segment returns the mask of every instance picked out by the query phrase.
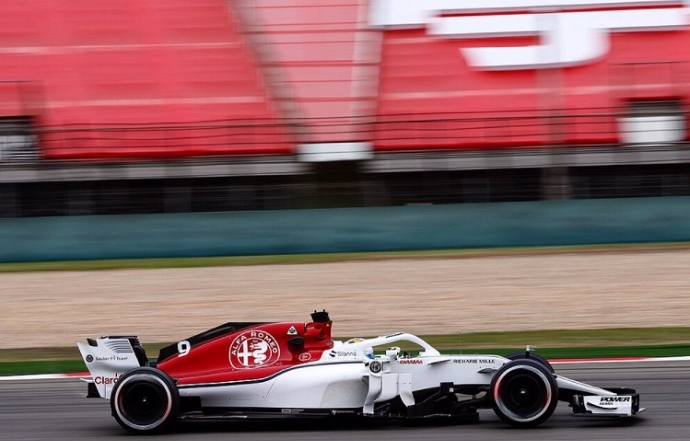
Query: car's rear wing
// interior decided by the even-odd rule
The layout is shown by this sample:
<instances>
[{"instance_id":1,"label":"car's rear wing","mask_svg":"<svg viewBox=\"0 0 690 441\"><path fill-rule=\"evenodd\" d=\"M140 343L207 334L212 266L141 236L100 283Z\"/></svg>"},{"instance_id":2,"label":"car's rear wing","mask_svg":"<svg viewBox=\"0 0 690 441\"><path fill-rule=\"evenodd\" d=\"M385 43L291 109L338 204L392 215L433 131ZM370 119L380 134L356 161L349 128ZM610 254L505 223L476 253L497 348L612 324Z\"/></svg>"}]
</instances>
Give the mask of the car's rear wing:
<instances>
[{"instance_id":1,"label":"car's rear wing","mask_svg":"<svg viewBox=\"0 0 690 441\"><path fill-rule=\"evenodd\" d=\"M146 365L148 362L139 342L136 337L105 337L97 339L87 339L88 344L76 343L92 378L86 380L89 384L89 395L93 396L94 389L101 398L109 399L111 391L121 375L134 368Z\"/></svg>"}]
</instances>

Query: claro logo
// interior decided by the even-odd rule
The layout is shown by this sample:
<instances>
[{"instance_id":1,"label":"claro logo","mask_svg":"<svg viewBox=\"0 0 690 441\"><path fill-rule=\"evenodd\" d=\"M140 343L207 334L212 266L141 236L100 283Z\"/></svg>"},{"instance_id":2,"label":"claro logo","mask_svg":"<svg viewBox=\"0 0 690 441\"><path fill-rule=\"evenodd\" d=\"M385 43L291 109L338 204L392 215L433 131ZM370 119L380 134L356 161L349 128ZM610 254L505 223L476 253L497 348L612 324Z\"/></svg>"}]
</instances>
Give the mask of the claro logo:
<instances>
[{"instance_id":1,"label":"claro logo","mask_svg":"<svg viewBox=\"0 0 690 441\"><path fill-rule=\"evenodd\" d=\"M507 0L373 0L370 18L370 25L387 29L426 28L429 35L447 39L462 39L531 36L538 37L539 44L523 46L502 46L498 40L496 46L464 48L459 50L470 66L482 70L512 70L559 67L588 64L604 56L609 52L609 33L616 32L663 31L687 29L690 21L690 0Z\"/></svg>"},{"instance_id":2,"label":"claro logo","mask_svg":"<svg viewBox=\"0 0 690 441\"><path fill-rule=\"evenodd\" d=\"M97 385L112 385L116 383L121 376L120 374L116 374L112 377L98 376L94 377L93 381Z\"/></svg>"}]
</instances>

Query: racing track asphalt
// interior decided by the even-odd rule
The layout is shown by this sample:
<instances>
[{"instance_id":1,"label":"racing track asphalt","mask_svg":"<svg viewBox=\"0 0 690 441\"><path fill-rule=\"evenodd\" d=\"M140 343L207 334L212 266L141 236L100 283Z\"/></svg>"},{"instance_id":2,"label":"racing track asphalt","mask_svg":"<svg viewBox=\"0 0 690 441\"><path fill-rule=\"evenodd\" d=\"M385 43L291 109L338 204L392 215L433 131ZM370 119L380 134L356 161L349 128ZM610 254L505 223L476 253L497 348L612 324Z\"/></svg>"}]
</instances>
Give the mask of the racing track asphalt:
<instances>
[{"instance_id":1,"label":"racing track asphalt","mask_svg":"<svg viewBox=\"0 0 690 441\"><path fill-rule=\"evenodd\" d=\"M555 366L558 373L574 379L605 387L624 386L636 388L641 395L641 404L649 410L632 419L598 419L574 417L565 403L560 403L553 417L538 429L516 430L499 421L490 410L481 411L481 424L454 426L413 427L398 425L368 427L311 427L311 423L303 422L288 425L267 423L241 426L229 424L197 425L182 425L176 433L150 437L144 439L251 441L265 440L298 441L327 440L331 441L380 440L492 440L607 440L611 441L652 440L687 441L690 436L690 361L661 362L647 362L630 363L565 364ZM109 404L103 399L85 399L85 384L76 378L75 379L0 381L0 440L113 440L132 439L121 429L110 415Z\"/></svg>"}]
</instances>

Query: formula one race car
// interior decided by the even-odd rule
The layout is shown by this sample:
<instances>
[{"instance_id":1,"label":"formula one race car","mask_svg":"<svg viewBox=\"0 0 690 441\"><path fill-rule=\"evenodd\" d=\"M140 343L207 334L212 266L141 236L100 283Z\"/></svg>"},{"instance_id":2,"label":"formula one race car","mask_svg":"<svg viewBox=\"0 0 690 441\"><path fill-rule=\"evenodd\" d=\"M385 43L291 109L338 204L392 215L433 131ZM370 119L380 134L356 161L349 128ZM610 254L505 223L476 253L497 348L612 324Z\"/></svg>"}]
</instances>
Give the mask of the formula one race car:
<instances>
[{"instance_id":1,"label":"formula one race car","mask_svg":"<svg viewBox=\"0 0 690 441\"><path fill-rule=\"evenodd\" d=\"M407 333L395 333L369 339L354 339L344 342L331 339L332 323L327 312L313 312L311 322L257 323L227 323L162 349L156 362L150 362L136 337L103 337L77 344L92 377L87 379L89 395L109 399L113 416L122 427L134 433L160 432L168 429L178 420L224 420L260 418L361 418L478 421L477 409L490 408L507 424L522 427L538 426L551 416L559 400L569 403L575 414L630 417L641 411L638 394L632 389L595 387L557 375L548 361L529 351L507 357L492 355L444 355L420 338ZM417 349L418 354L410 355L404 349Z\"/></svg>"}]
</instances>

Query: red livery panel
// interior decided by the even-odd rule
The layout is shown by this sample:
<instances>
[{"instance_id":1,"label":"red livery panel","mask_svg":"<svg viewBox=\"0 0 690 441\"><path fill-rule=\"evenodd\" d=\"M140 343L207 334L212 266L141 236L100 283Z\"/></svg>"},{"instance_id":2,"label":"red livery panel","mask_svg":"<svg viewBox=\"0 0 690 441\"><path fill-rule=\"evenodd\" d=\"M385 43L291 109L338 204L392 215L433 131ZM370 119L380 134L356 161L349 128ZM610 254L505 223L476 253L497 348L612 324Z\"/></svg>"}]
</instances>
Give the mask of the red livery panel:
<instances>
[{"instance_id":1,"label":"red livery panel","mask_svg":"<svg viewBox=\"0 0 690 441\"><path fill-rule=\"evenodd\" d=\"M311 323L297 322L239 325L226 324L227 331L223 333L223 327L216 328L218 336L209 335L209 339L192 337L177 344L175 354L169 355L169 348L162 350L158 368L177 380L179 385L229 382L254 380L266 378L289 367L303 363L320 359L324 351L333 348L331 332L332 324L326 313L314 312Z\"/></svg>"}]
</instances>

